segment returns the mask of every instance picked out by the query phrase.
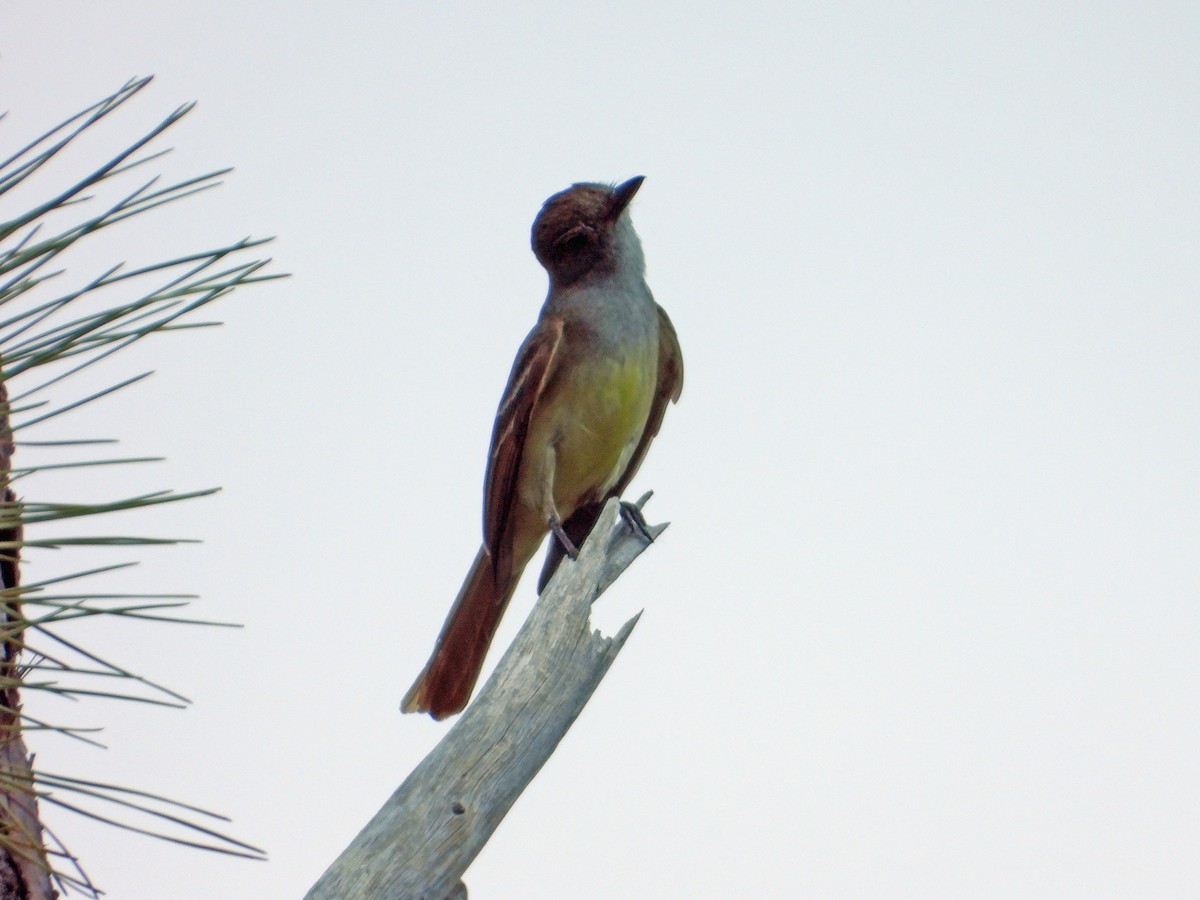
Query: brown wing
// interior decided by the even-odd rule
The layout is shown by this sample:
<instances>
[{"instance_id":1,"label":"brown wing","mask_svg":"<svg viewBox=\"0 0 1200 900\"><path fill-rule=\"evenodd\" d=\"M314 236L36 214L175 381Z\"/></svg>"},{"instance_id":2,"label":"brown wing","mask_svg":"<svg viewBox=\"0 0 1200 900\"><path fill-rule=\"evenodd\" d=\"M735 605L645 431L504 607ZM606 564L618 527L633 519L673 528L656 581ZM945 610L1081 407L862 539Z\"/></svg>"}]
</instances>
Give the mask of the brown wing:
<instances>
[{"instance_id":1,"label":"brown wing","mask_svg":"<svg viewBox=\"0 0 1200 900\"><path fill-rule=\"evenodd\" d=\"M655 395L644 431L626 469L612 490L604 497L580 507L563 523L564 530L575 545L581 546L591 531L608 497L621 494L635 475L662 423L668 403L677 401L681 394L683 382L683 364L681 351L676 333L665 311L659 306L659 369ZM545 588L566 553L558 540L551 540L538 584L539 593Z\"/></svg>"},{"instance_id":2,"label":"brown wing","mask_svg":"<svg viewBox=\"0 0 1200 900\"><path fill-rule=\"evenodd\" d=\"M667 314L660 306L658 310L659 322L659 360L656 392L642 436L624 472L613 489L610 495L621 495L632 480L641 464L653 439L659 431L669 402L677 402L681 395L683 384L683 359L677 335Z\"/></svg>"},{"instance_id":3,"label":"brown wing","mask_svg":"<svg viewBox=\"0 0 1200 900\"><path fill-rule=\"evenodd\" d=\"M532 330L519 351L495 420L484 490L484 543L491 555L495 571L507 570L510 561L505 555L511 551L509 538L512 525L517 483L530 417L545 385L563 334L563 321L557 317L544 317Z\"/></svg>"}]
</instances>

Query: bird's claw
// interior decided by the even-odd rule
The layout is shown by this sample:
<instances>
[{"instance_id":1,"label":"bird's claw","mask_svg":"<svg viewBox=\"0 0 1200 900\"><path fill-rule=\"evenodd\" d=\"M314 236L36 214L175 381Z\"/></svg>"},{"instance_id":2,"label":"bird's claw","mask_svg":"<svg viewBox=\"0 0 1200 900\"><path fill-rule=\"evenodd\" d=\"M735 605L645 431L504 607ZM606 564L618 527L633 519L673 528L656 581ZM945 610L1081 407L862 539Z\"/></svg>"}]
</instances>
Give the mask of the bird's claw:
<instances>
[{"instance_id":1,"label":"bird's claw","mask_svg":"<svg viewBox=\"0 0 1200 900\"><path fill-rule=\"evenodd\" d=\"M632 530L639 535L648 543L653 543L654 537L650 532L649 527L641 510L641 505L650 498L648 493L636 504L621 500L620 505L621 516Z\"/></svg>"},{"instance_id":2,"label":"bird's claw","mask_svg":"<svg viewBox=\"0 0 1200 900\"><path fill-rule=\"evenodd\" d=\"M567 556L573 561L578 558L579 551L566 533L558 516L553 514L548 521L550 531L563 548Z\"/></svg>"}]
</instances>

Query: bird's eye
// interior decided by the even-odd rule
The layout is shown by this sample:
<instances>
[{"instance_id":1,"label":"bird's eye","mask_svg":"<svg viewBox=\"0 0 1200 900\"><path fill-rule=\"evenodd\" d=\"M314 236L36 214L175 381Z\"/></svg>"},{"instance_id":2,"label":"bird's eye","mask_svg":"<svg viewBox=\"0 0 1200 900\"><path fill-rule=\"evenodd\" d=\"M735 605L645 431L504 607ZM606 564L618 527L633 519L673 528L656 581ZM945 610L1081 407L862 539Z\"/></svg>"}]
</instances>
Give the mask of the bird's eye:
<instances>
[{"instance_id":1,"label":"bird's eye","mask_svg":"<svg viewBox=\"0 0 1200 900\"><path fill-rule=\"evenodd\" d=\"M567 231L554 242L555 247L562 251L570 253L577 252L587 246L591 240L591 232L586 226L580 225Z\"/></svg>"}]
</instances>

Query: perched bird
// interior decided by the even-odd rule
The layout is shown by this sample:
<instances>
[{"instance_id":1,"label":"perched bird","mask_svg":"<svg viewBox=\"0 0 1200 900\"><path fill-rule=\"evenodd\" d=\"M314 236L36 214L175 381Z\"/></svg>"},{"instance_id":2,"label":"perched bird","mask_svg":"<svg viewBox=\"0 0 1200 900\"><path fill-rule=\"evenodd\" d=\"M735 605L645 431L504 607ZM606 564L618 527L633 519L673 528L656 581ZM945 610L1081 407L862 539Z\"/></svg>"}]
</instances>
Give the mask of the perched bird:
<instances>
[{"instance_id":1,"label":"perched bird","mask_svg":"<svg viewBox=\"0 0 1200 900\"><path fill-rule=\"evenodd\" d=\"M619 495L633 478L662 422L668 401L679 400L683 379L682 355L673 326L645 283L643 251L627 208L644 180L639 176L614 187L591 183L577 184L547 199L532 227L532 249L549 276L549 291L537 323L519 350L496 416L485 478L483 544L448 616L429 661L402 702L403 712L428 712L437 720L461 711L468 702L500 618L525 567L548 532L553 534L538 588L541 592L565 554L574 558L608 498Z\"/></svg>"}]
</instances>

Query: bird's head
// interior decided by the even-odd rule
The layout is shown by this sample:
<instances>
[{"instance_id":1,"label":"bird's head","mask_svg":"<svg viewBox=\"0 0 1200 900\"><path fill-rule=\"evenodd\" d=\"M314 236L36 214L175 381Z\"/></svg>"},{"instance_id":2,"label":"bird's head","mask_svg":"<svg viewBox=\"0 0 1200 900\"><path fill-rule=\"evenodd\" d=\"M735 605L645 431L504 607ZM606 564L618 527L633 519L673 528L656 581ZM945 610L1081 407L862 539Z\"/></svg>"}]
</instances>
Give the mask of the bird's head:
<instances>
[{"instance_id":1,"label":"bird's head","mask_svg":"<svg viewBox=\"0 0 1200 900\"><path fill-rule=\"evenodd\" d=\"M535 256L547 271L554 286L565 287L587 278L597 278L630 268L640 278L644 269L641 247L627 212L627 207L644 180L644 176L638 176L615 186L591 183L576 184L546 200L534 222L531 241Z\"/></svg>"}]
</instances>

